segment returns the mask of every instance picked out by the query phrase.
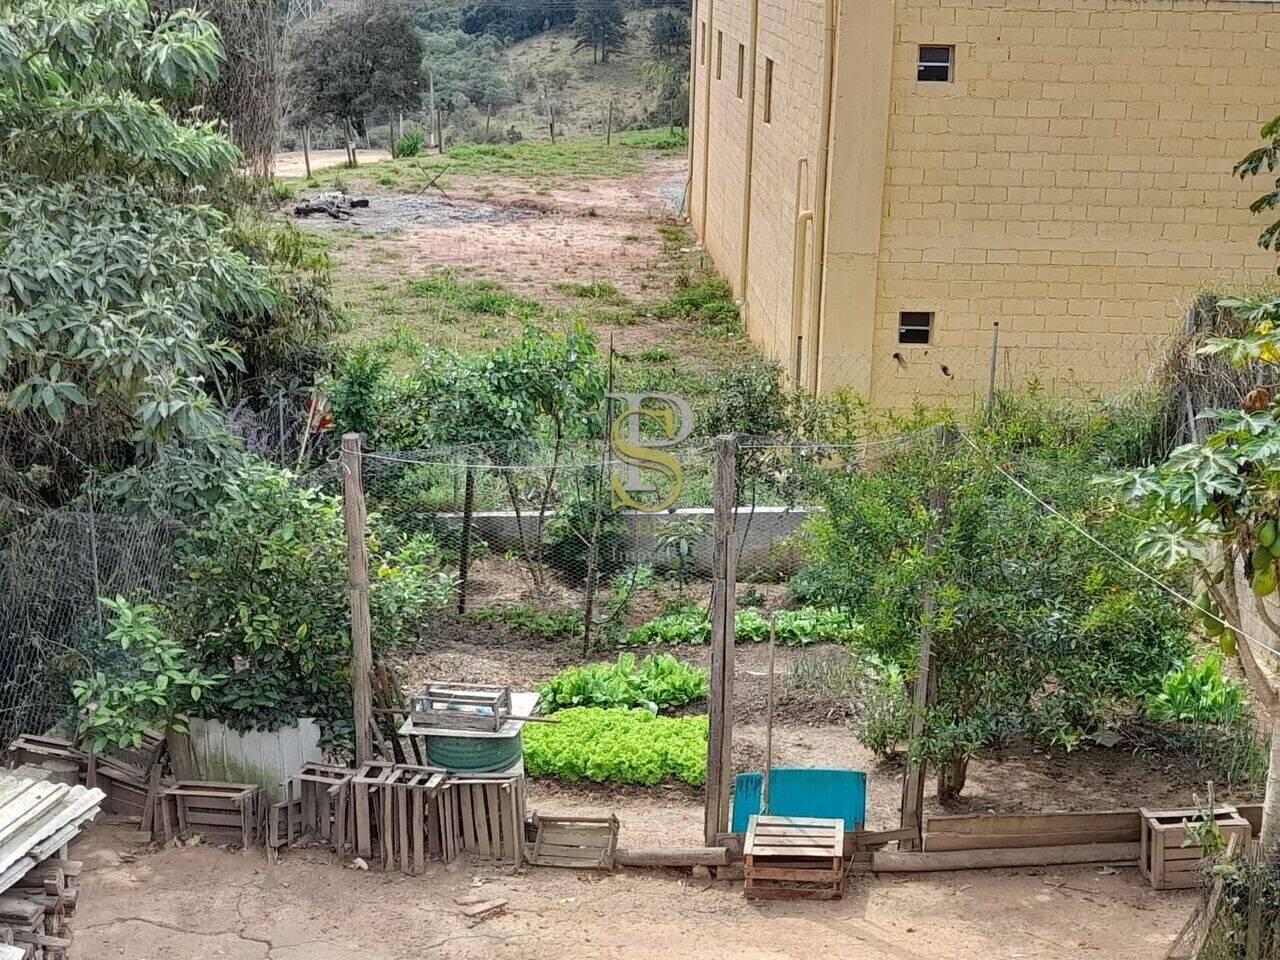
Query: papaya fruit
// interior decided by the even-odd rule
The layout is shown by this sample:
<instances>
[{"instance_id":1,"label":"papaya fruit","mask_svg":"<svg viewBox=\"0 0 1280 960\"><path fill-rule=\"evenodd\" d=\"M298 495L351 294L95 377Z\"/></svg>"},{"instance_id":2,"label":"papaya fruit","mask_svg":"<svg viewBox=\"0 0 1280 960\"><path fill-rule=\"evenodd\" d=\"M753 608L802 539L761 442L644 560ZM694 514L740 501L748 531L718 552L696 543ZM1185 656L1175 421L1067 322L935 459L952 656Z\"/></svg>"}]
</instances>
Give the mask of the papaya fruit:
<instances>
[{"instance_id":1,"label":"papaya fruit","mask_svg":"<svg viewBox=\"0 0 1280 960\"><path fill-rule=\"evenodd\" d=\"M1269 564L1261 568L1255 567L1255 572L1252 578L1251 587L1256 596L1263 597L1268 596L1275 591L1277 584L1276 572L1273 566Z\"/></svg>"},{"instance_id":2,"label":"papaya fruit","mask_svg":"<svg viewBox=\"0 0 1280 960\"><path fill-rule=\"evenodd\" d=\"M1277 536L1277 527L1275 522L1271 520L1267 520L1257 529L1257 538L1260 545L1266 547L1270 550L1276 542Z\"/></svg>"},{"instance_id":3,"label":"papaya fruit","mask_svg":"<svg viewBox=\"0 0 1280 960\"><path fill-rule=\"evenodd\" d=\"M1220 649L1225 655L1232 656L1237 652L1237 639L1235 633L1230 630L1224 630L1219 638L1219 645Z\"/></svg>"},{"instance_id":4,"label":"papaya fruit","mask_svg":"<svg viewBox=\"0 0 1280 960\"><path fill-rule=\"evenodd\" d=\"M1255 574L1270 567L1274 558L1270 551L1266 547L1259 544L1253 551L1251 555L1251 560L1252 568Z\"/></svg>"},{"instance_id":5,"label":"papaya fruit","mask_svg":"<svg viewBox=\"0 0 1280 960\"><path fill-rule=\"evenodd\" d=\"M1215 618L1205 618L1203 624L1206 635L1210 638L1220 638L1225 631L1224 627L1220 620Z\"/></svg>"}]
</instances>

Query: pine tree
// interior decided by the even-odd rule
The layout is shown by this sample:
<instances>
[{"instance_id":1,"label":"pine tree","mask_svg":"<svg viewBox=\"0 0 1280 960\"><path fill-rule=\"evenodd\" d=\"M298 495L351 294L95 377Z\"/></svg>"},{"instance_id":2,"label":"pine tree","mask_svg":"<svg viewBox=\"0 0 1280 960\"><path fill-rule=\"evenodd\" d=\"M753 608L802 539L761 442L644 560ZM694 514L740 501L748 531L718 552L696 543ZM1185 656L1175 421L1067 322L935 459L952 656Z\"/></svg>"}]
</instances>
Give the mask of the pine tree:
<instances>
[{"instance_id":1,"label":"pine tree","mask_svg":"<svg viewBox=\"0 0 1280 960\"><path fill-rule=\"evenodd\" d=\"M573 24L573 31L576 38L575 51L591 47L593 54L593 63L607 63L609 54L619 51L624 45L627 35L627 25L621 0L581 0Z\"/></svg>"}]
</instances>

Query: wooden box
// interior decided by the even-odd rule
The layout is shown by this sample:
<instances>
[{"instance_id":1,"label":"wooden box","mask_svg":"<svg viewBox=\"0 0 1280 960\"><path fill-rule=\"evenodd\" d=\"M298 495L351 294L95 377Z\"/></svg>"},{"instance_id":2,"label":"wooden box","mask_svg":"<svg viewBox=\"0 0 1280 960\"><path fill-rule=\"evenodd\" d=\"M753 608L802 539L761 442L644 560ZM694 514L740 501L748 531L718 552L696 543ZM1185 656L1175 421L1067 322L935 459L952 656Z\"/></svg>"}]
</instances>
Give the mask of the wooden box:
<instances>
[{"instance_id":1,"label":"wooden box","mask_svg":"<svg viewBox=\"0 0 1280 960\"><path fill-rule=\"evenodd\" d=\"M838 899L843 896L844 866L843 856L844 836L844 820L753 815L750 819L744 847L744 889L746 897L766 899Z\"/></svg>"},{"instance_id":2,"label":"wooden box","mask_svg":"<svg viewBox=\"0 0 1280 960\"><path fill-rule=\"evenodd\" d=\"M1200 886L1202 881L1200 869L1204 856L1201 846L1183 846L1187 834L1186 823L1201 818L1205 811L1200 809L1190 809L1159 811L1141 808L1140 871L1156 890L1181 889ZM1214 809L1215 819L1225 841L1229 842L1233 835L1238 835L1241 848L1251 839L1252 828L1247 820L1241 817L1234 806L1220 805Z\"/></svg>"},{"instance_id":3,"label":"wooden box","mask_svg":"<svg viewBox=\"0 0 1280 960\"><path fill-rule=\"evenodd\" d=\"M510 687L474 684L432 682L411 698L411 720L414 726L439 729L478 730L496 733L512 714L512 695Z\"/></svg>"},{"instance_id":4,"label":"wooden box","mask_svg":"<svg viewBox=\"0 0 1280 960\"><path fill-rule=\"evenodd\" d=\"M256 785L193 781L179 781L173 786L163 791L160 802L165 836L170 839L189 834L203 834L210 842L219 844L234 843L247 848L259 840L259 809L262 802L262 791Z\"/></svg>"},{"instance_id":5,"label":"wooden box","mask_svg":"<svg viewBox=\"0 0 1280 960\"><path fill-rule=\"evenodd\" d=\"M616 816L602 817L550 817L535 814L533 818L536 833L529 859L535 865L611 871L615 867L619 824Z\"/></svg>"}]
</instances>

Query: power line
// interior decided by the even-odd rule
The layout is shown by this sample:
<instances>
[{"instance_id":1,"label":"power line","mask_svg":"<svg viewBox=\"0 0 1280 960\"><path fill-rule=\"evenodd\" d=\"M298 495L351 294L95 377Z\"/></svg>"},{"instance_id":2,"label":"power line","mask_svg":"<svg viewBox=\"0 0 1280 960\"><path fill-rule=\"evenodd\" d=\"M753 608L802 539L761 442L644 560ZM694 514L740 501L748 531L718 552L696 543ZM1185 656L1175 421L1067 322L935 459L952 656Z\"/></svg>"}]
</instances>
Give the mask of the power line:
<instances>
[{"instance_id":1,"label":"power line","mask_svg":"<svg viewBox=\"0 0 1280 960\"><path fill-rule=\"evenodd\" d=\"M1000 464L963 431L959 436L997 472L1022 492L1034 500L1044 509L1125 566L1145 579L1164 592L1232 631L1249 642L1279 658L1280 651L1247 633L1243 629L1208 611L1203 610L1179 591L1155 577L1103 542L1079 524L1063 514Z\"/></svg>"}]
</instances>

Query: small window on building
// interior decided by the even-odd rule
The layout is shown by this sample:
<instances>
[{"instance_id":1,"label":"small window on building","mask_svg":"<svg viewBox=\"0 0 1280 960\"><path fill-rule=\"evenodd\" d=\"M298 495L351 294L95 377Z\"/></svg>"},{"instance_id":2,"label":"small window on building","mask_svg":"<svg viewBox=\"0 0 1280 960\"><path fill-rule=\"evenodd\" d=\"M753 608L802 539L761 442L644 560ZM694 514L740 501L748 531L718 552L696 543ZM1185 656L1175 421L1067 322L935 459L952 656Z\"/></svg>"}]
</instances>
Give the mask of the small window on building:
<instances>
[{"instance_id":1,"label":"small window on building","mask_svg":"<svg viewBox=\"0 0 1280 960\"><path fill-rule=\"evenodd\" d=\"M737 71L736 94L739 99L742 99L744 91L745 51L745 45L739 42L738 47Z\"/></svg>"},{"instance_id":2,"label":"small window on building","mask_svg":"<svg viewBox=\"0 0 1280 960\"><path fill-rule=\"evenodd\" d=\"M912 345L930 344L934 317L933 312L903 311L899 316L898 343Z\"/></svg>"},{"instance_id":3,"label":"small window on building","mask_svg":"<svg viewBox=\"0 0 1280 960\"><path fill-rule=\"evenodd\" d=\"M699 63L705 66L706 60L706 23L699 23Z\"/></svg>"},{"instance_id":4,"label":"small window on building","mask_svg":"<svg viewBox=\"0 0 1280 960\"><path fill-rule=\"evenodd\" d=\"M952 80L952 70L954 58L954 48L950 46L919 46L917 73L917 80L923 82L946 82Z\"/></svg>"},{"instance_id":5,"label":"small window on building","mask_svg":"<svg viewBox=\"0 0 1280 960\"><path fill-rule=\"evenodd\" d=\"M716 59L715 78L720 81L722 75L723 43L723 31L717 31Z\"/></svg>"},{"instance_id":6,"label":"small window on building","mask_svg":"<svg viewBox=\"0 0 1280 960\"><path fill-rule=\"evenodd\" d=\"M772 110L773 75L774 69L774 63L772 59L766 58L765 63L763 101L763 121L768 124L771 120Z\"/></svg>"}]
</instances>

